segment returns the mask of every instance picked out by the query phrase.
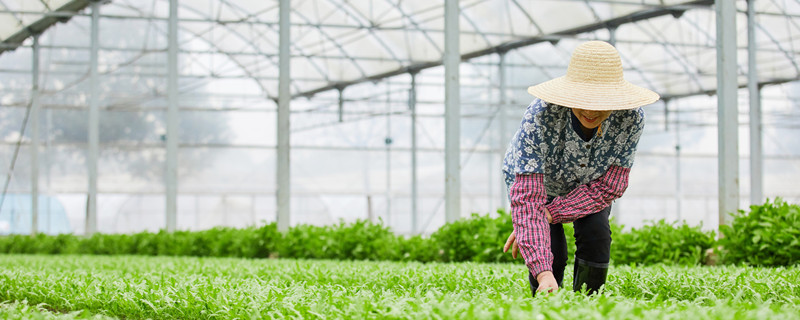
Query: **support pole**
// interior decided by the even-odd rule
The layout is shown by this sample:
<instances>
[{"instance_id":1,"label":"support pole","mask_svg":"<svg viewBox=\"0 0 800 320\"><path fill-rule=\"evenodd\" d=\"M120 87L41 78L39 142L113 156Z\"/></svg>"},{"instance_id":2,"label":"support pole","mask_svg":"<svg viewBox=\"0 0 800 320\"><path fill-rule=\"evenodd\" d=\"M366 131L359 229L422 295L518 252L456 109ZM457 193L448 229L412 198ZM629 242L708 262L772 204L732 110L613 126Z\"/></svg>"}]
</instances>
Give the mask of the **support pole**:
<instances>
[{"instance_id":1,"label":"support pole","mask_svg":"<svg viewBox=\"0 0 800 320\"><path fill-rule=\"evenodd\" d=\"M94 1L90 4L92 8L91 25L90 77L90 100L88 120L88 155L87 159L89 182L88 188L87 209L85 232L86 236L94 234L97 230L97 185L98 173L97 169L99 150L99 100L98 77L99 28L100 1Z\"/></svg>"},{"instance_id":2,"label":"support pole","mask_svg":"<svg viewBox=\"0 0 800 320\"><path fill-rule=\"evenodd\" d=\"M498 67L499 75L499 111L499 125L500 131L499 138L500 168L496 169L500 171L504 162L506 149L502 147L508 145L507 128L508 119L506 109L507 105L506 84L506 56L507 52L501 52L499 55L499 63ZM508 192L504 175L500 173L500 185L501 189L500 196L500 202L503 209L509 209Z\"/></svg>"},{"instance_id":3,"label":"support pole","mask_svg":"<svg viewBox=\"0 0 800 320\"><path fill-rule=\"evenodd\" d=\"M443 64L445 68L445 196L445 214L446 222L452 222L460 218L460 203L461 199L460 184L460 110L459 69L460 59L459 38L460 34L459 27L459 0L445 0L445 50L443 60Z\"/></svg>"},{"instance_id":4,"label":"support pole","mask_svg":"<svg viewBox=\"0 0 800 320\"><path fill-rule=\"evenodd\" d=\"M279 90L277 120L277 187L276 191L277 211L277 225L279 231L287 231L290 225L290 112L290 42L290 0L280 0L279 17Z\"/></svg>"},{"instance_id":5,"label":"support pole","mask_svg":"<svg viewBox=\"0 0 800 320\"><path fill-rule=\"evenodd\" d=\"M167 113L166 165L166 228L168 232L174 232L176 229L177 219L177 199L178 177L177 171L178 163L178 117L178 38L178 0L170 0L170 10L168 32L168 97L169 103Z\"/></svg>"},{"instance_id":6,"label":"support pole","mask_svg":"<svg viewBox=\"0 0 800 320\"><path fill-rule=\"evenodd\" d=\"M338 122L342 123L343 122L344 110L344 99L343 92L344 88L342 87L337 88L338 94Z\"/></svg>"},{"instance_id":7,"label":"support pole","mask_svg":"<svg viewBox=\"0 0 800 320\"><path fill-rule=\"evenodd\" d=\"M683 219L682 214L682 194L681 183L682 179L681 174L681 145L680 126L680 122L679 113L675 111L675 149L676 183L675 187L676 197L676 204L677 220L680 221ZM668 104L668 101L665 101L665 104Z\"/></svg>"},{"instance_id":8,"label":"support pole","mask_svg":"<svg viewBox=\"0 0 800 320\"><path fill-rule=\"evenodd\" d=\"M31 216L31 235L33 236L37 234L39 230L39 209L38 205L39 193L39 153L40 137L39 133L40 103L40 88L39 79L40 55L39 34L33 34L33 52L31 106L30 120L32 125L31 140Z\"/></svg>"},{"instance_id":9,"label":"support pole","mask_svg":"<svg viewBox=\"0 0 800 320\"><path fill-rule=\"evenodd\" d=\"M748 84L750 109L749 113L750 121L750 177L751 189L750 198L751 204L756 205L763 203L763 160L762 137L761 102L760 89L758 83L757 61L756 60L757 48L755 30L756 25L755 16L755 0L748 0Z\"/></svg>"},{"instance_id":10,"label":"support pole","mask_svg":"<svg viewBox=\"0 0 800 320\"><path fill-rule=\"evenodd\" d=\"M411 204L412 226L411 231L412 235L418 234L418 196L417 163L417 147L416 112L416 100L417 96L416 91L416 73L410 73L411 79L411 86L409 92L408 102L411 115L411 181Z\"/></svg>"},{"instance_id":11,"label":"support pole","mask_svg":"<svg viewBox=\"0 0 800 320\"><path fill-rule=\"evenodd\" d=\"M45 115L45 150L44 164L45 172L45 191L46 199L44 212L46 213L45 224L44 228L45 232L50 232L52 229L52 223L53 219L52 212L52 202L50 198L50 193L52 189L52 177L51 173L52 157L52 150L51 146L52 142L49 134L52 129L52 110L47 108Z\"/></svg>"},{"instance_id":12,"label":"support pole","mask_svg":"<svg viewBox=\"0 0 800 320\"><path fill-rule=\"evenodd\" d=\"M609 42L611 45L616 47L617 37L616 39L616 34L617 28L615 27L610 27L608 28L609 34Z\"/></svg>"},{"instance_id":13,"label":"support pole","mask_svg":"<svg viewBox=\"0 0 800 320\"><path fill-rule=\"evenodd\" d=\"M391 163L391 146L392 142L391 133L391 91L389 82L386 82L386 138L385 136L386 160L386 187L385 191L386 205L386 223L389 228L392 224L392 206L391 202L392 198L391 189L392 168Z\"/></svg>"},{"instance_id":14,"label":"support pole","mask_svg":"<svg viewBox=\"0 0 800 320\"><path fill-rule=\"evenodd\" d=\"M739 185L738 130L737 77L736 38L736 12L735 1L725 0L716 0L717 58L718 133L719 197L719 225L727 224L729 214L737 211L739 202Z\"/></svg>"}]
</instances>

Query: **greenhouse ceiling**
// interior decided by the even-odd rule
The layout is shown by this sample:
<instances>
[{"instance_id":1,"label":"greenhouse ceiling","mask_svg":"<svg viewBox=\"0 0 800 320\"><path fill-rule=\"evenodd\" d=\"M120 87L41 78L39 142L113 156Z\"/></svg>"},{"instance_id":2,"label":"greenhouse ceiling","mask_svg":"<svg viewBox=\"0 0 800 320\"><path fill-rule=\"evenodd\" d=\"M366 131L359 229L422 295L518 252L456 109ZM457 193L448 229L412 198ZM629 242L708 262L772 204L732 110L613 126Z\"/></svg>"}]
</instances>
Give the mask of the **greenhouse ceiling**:
<instances>
[{"instance_id":1,"label":"greenhouse ceiling","mask_svg":"<svg viewBox=\"0 0 800 320\"><path fill-rule=\"evenodd\" d=\"M541 68L564 69L577 40L600 39L615 43L622 53L629 80L658 92L665 98L714 93L716 89L716 54L714 1L628 0L579 1L463 0L460 4L460 50L463 61L531 46L550 46L549 57L530 56L531 64L543 61ZM292 95L309 97L321 92L440 66L444 48L444 1L408 0L404 1L388 0L350 1L338 0L292 0L291 26ZM278 83L278 1L180 0L179 16L181 55L211 52L227 56L237 67L207 72L212 77L239 76L254 80L265 96L276 99ZM758 0L756 4L758 79L761 84L779 83L800 79L800 68L795 58L800 48L800 0ZM0 0L0 54L32 44L31 36L77 16L91 16L89 0L54 0L22 1ZM168 17L169 2L161 0L102 1L101 16L106 19L143 20L153 24L164 24ZM737 1L739 84L745 86L747 71L747 1ZM100 50L131 50L166 51L166 41L155 48L132 48L106 40ZM84 39L77 45L61 45L62 49L89 50ZM89 39L87 35L71 34L70 37Z\"/></svg>"}]
</instances>

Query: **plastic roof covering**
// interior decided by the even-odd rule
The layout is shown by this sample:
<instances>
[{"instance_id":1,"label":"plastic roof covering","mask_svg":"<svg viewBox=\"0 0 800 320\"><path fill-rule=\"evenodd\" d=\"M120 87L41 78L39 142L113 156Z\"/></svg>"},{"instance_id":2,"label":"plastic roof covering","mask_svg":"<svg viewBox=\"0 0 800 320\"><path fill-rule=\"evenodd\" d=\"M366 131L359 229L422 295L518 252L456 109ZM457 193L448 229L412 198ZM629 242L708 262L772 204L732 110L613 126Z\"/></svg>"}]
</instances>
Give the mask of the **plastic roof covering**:
<instances>
[{"instance_id":1,"label":"plastic roof covering","mask_svg":"<svg viewBox=\"0 0 800 320\"><path fill-rule=\"evenodd\" d=\"M348 105L343 122L336 120L337 91L331 90L292 102L293 124L293 168L316 167L321 156L329 160L321 170L293 172L293 197L300 198L299 221L315 222L364 211L348 205L320 219L316 205L361 199L363 194L379 195L385 171L394 171L393 185L407 186L405 169L383 170L382 154L389 154L384 138L391 134L394 155L410 149L409 120L396 115L388 131L388 114L407 112L408 68L438 65L443 47L443 1L337 0L292 0L292 91L295 95L400 70L401 74L385 81L353 84L343 92ZM507 123L516 126L520 108L531 100L523 87L563 74L572 49L582 40L610 38L603 23L669 8L668 14L618 26L616 34L628 79L670 97L699 94L716 89L715 27L713 7L698 2L619 0L594 1L462 0L461 53L470 57L461 67L463 169L472 172L463 182L462 192L475 211L492 209L476 205L501 193L483 188L490 179L492 153L508 139L498 139L498 95L498 56L491 47L530 43L506 54L508 105L516 105ZM184 130L181 140L181 166L198 170L181 180L181 195L197 194L211 203L209 194L259 196L252 208L270 207L274 191L264 187L274 184L274 170L240 170L255 166L274 167L274 103L263 97L277 94L278 1L180 0L180 98L182 121L202 125L231 123L231 128L207 133ZM101 116L112 124L127 120L135 124L154 122L143 130L107 125L101 138L103 150L99 186L102 193L145 194L118 207L129 214L131 227L142 221L158 222L160 218L142 219L141 211L163 212L162 189L163 131L166 105L166 57L168 4L167 0L115 0L101 7L100 34ZM704 227L715 228L716 157L706 152L715 150L716 99L703 95L672 100L669 116L655 105L647 116L655 125L649 125L636 157L649 157L640 162L627 202L647 210L634 209L631 218L659 220L669 207L653 197L672 196L670 182L652 184L673 168L673 129L680 118L684 178L685 204L703 203L696 212L707 212ZM73 14L38 11L31 0L0 0L0 14L5 20L12 16L14 30L1 29L8 34L24 33L24 26L48 18L70 21L54 24L41 37L42 106L51 113L55 129L84 118L88 103L89 8ZM765 194L797 199L797 145L796 136L798 83L768 87L764 91ZM797 57L800 8L799 0L758 0L759 79L763 83L798 79ZM418 78L420 171L420 195L428 196L419 209L425 212L439 212L436 203L443 189L441 153L444 146L442 112L442 67L421 71ZM24 137L17 133L31 99L31 38L18 49L0 48L0 99L6 159ZM69 208L82 217L86 190L85 143L50 129L53 165L53 190L72 199ZM746 17L740 11L738 33L740 85L746 73ZM28 192L24 158L20 158L12 185L19 192ZM157 170L132 178L135 165ZM64 5L89 5L88 0L68 2ZM745 10L745 1L737 1L739 11ZM472 59L472 52L490 52ZM746 103L740 89L740 108Z\"/></svg>"},{"instance_id":2,"label":"plastic roof covering","mask_svg":"<svg viewBox=\"0 0 800 320\"><path fill-rule=\"evenodd\" d=\"M461 54L490 53L506 45L528 41L547 50L535 50L536 56L527 54L530 64L542 68L563 70L578 39L609 39L610 34L606 26L617 26L616 37L629 80L652 89L668 97L713 92L716 86L716 62L713 1L645 0L609 0L595 1L561 0L524 1L520 0L461 0ZM292 95L310 95L322 88L326 90L359 82L402 73L409 69L437 66L444 52L443 1L413 0L398 1L390 0L351 1L333 0L294 0L292 4ZM241 76L253 79L264 95L274 98L277 93L278 56L278 1L244 0L180 0L181 54L217 53L224 56L232 66L221 70L203 63L190 63L181 70L207 69L206 73L216 77ZM800 47L800 0L758 0L759 78L760 82L780 82L800 78L800 69L795 58ZM86 7L89 1L50 0L28 1L0 0L0 36L4 41L45 17L67 18L52 12L68 5ZM165 37L169 2L162 0L118 0L102 6L102 15L119 18L145 17ZM746 84L746 1L737 1L738 9L740 84ZM658 16L631 23L624 23L639 14L662 10ZM106 48L125 43L104 39L102 45ZM88 47L88 29L79 42ZM165 41L160 40L153 47L165 49ZM543 72L548 76L559 76L559 72ZM147 45L142 50L155 50Z\"/></svg>"}]
</instances>

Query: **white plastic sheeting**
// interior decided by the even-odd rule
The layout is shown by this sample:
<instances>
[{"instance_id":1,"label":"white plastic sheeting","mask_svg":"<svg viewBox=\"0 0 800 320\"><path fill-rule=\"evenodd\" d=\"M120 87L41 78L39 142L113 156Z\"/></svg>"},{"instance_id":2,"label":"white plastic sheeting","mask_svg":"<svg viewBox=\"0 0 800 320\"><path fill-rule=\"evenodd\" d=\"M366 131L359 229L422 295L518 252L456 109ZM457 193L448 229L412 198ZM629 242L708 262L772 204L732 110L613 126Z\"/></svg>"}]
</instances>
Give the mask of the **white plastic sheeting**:
<instances>
[{"instance_id":1,"label":"white plastic sheeting","mask_svg":"<svg viewBox=\"0 0 800 320\"><path fill-rule=\"evenodd\" d=\"M459 51L470 58L460 64L462 214L491 212L503 203L498 160L530 99L525 87L564 74L571 52L581 41L610 38L608 27L615 27L616 44L622 55L626 78L672 99L668 113L660 103L647 107L648 121L628 193L617 204L620 221L633 227L648 219L687 219L716 227L716 100L704 95L716 91L715 20L711 1L576 1L461 0ZM442 1L370 1L308 0L292 2L291 72L292 222L324 224L367 217L384 220L400 232L411 232L411 147L408 72L422 69L416 78L419 230L429 233L444 221L444 68L440 67L444 46L444 7ZM276 116L278 88L278 1L179 1L179 74L178 229L205 228L216 225L240 226L275 219ZM168 1L159 0L126 0L103 4L99 40L100 106L100 152L98 162L98 231L123 232L164 228L164 174L167 97ZM89 101L90 12L51 12L67 1L0 1L1 40L46 17L72 18L54 25L41 35L41 193L61 199L77 233L82 231L86 207L86 118ZM20 133L31 90L31 39L0 54L0 169L6 175L19 142L19 156L10 181L9 193L30 193L30 132ZM764 87L764 196L800 201L800 190L789 182L800 177L797 142L783 137L796 136L800 125L796 82ZM757 0L758 79L763 85L798 80L797 52L800 48L800 1ZM747 59L746 2L737 0L738 84L746 85ZM500 115L499 52L525 40L531 43L505 52L505 116ZM675 126L680 126L682 202L675 199ZM746 130L746 91L739 90L741 130ZM741 168L746 168L747 131L740 135ZM343 86L344 110L339 122L337 85ZM742 183L742 207L747 207L748 183ZM332 89L304 97L299 95L328 87ZM657 16L637 19L655 11ZM386 173L387 155L392 169ZM748 181L745 169L740 181Z\"/></svg>"}]
</instances>

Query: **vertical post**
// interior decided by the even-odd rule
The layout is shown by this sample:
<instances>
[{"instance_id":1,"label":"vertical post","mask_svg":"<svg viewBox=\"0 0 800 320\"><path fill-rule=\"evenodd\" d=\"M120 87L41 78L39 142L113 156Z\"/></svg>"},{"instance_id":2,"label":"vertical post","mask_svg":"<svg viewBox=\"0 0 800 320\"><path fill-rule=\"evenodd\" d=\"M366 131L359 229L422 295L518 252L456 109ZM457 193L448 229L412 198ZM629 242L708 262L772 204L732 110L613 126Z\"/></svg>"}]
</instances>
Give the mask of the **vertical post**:
<instances>
[{"instance_id":1,"label":"vertical post","mask_svg":"<svg viewBox=\"0 0 800 320\"><path fill-rule=\"evenodd\" d=\"M97 185L98 173L97 169L99 149L99 100L98 77L99 28L99 21L100 7L101 3L94 0L91 4L92 9L91 26L90 76L90 102L88 120L88 155L87 160L89 180L87 204L87 211L85 231L85 235L93 235L97 230Z\"/></svg>"},{"instance_id":2,"label":"vertical post","mask_svg":"<svg viewBox=\"0 0 800 320\"><path fill-rule=\"evenodd\" d=\"M228 226L228 211L227 198L227 194L222 194L221 201L222 206L223 210L223 222L223 226Z\"/></svg>"},{"instance_id":3,"label":"vertical post","mask_svg":"<svg viewBox=\"0 0 800 320\"><path fill-rule=\"evenodd\" d=\"M446 222L453 222L460 217L460 124L460 108L459 71L460 59L459 38L460 34L459 27L459 0L445 0L445 50L443 60L445 71L445 214Z\"/></svg>"},{"instance_id":4,"label":"vertical post","mask_svg":"<svg viewBox=\"0 0 800 320\"><path fill-rule=\"evenodd\" d=\"M608 28L609 34L609 42L611 45L616 47L616 35L617 27L610 27Z\"/></svg>"},{"instance_id":5,"label":"vertical post","mask_svg":"<svg viewBox=\"0 0 800 320\"><path fill-rule=\"evenodd\" d=\"M258 224L258 222L256 218L256 196L255 194L251 194L251 213L250 211L251 217L251 222L253 226L257 226Z\"/></svg>"},{"instance_id":6,"label":"vertical post","mask_svg":"<svg viewBox=\"0 0 800 320\"><path fill-rule=\"evenodd\" d=\"M30 120L32 125L31 140L31 213L32 217L31 232L32 236L38 234L39 216L39 210L38 205L39 201L39 151L40 139L39 132L40 104L40 90L39 81L40 53L39 34L33 34L32 81L31 104Z\"/></svg>"},{"instance_id":7,"label":"vertical post","mask_svg":"<svg viewBox=\"0 0 800 320\"><path fill-rule=\"evenodd\" d=\"M761 204L763 200L763 161L762 138L761 105L760 89L758 83L758 77L756 59L757 48L755 30L755 0L748 0L748 84L750 109L749 113L750 123L750 177L751 189L750 200L753 205Z\"/></svg>"},{"instance_id":8,"label":"vertical post","mask_svg":"<svg viewBox=\"0 0 800 320\"><path fill-rule=\"evenodd\" d=\"M343 122L343 117L344 101L343 92L344 88L343 87L339 87L337 88L338 94L338 120L340 123Z\"/></svg>"},{"instance_id":9,"label":"vertical post","mask_svg":"<svg viewBox=\"0 0 800 320\"><path fill-rule=\"evenodd\" d=\"M372 205L372 200L371 195L368 194L367 197L367 211L368 221L375 223L374 212L373 214Z\"/></svg>"},{"instance_id":10,"label":"vertical post","mask_svg":"<svg viewBox=\"0 0 800 320\"><path fill-rule=\"evenodd\" d=\"M178 177L177 173L178 159L178 127L178 35L178 0L170 0L170 10L168 32L168 99L166 153L166 228L169 233L175 231L177 222L177 193Z\"/></svg>"},{"instance_id":11,"label":"vertical post","mask_svg":"<svg viewBox=\"0 0 800 320\"><path fill-rule=\"evenodd\" d=\"M737 89L736 26L736 12L735 1L725 0L715 0L716 16L717 50L718 124L718 154L719 176L719 225L726 225L729 214L738 210L739 198L738 119Z\"/></svg>"},{"instance_id":12,"label":"vertical post","mask_svg":"<svg viewBox=\"0 0 800 320\"><path fill-rule=\"evenodd\" d=\"M411 79L411 86L409 92L408 102L411 115L411 181L411 204L412 226L411 233L415 235L418 233L417 226L418 228L418 211L417 168L417 143L416 120L417 115L416 110L416 100L417 96L416 91L416 72L410 73Z\"/></svg>"},{"instance_id":13,"label":"vertical post","mask_svg":"<svg viewBox=\"0 0 800 320\"><path fill-rule=\"evenodd\" d=\"M682 220L682 197L681 180L682 182L681 173L681 161L680 159L681 155L680 124L679 113L675 112L675 152L676 180L676 190L675 188L676 196L676 202L677 220L680 221ZM665 101L665 106L669 102Z\"/></svg>"},{"instance_id":14,"label":"vertical post","mask_svg":"<svg viewBox=\"0 0 800 320\"><path fill-rule=\"evenodd\" d=\"M52 202L49 196L52 189L51 172L52 157L51 154L51 141L49 133L52 131L52 110L47 109L45 115L46 119L45 126L45 151L44 164L46 180L45 187L46 191L45 192L47 201L45 202L46 206L44 211L46 214L46 218L45 232L50 232L52 229Z\"/></svg>"},{"instance_id":15,"label":"vertical post","mask_svg":"<svg viewBox=\"0 0 800 320\"><path fill-rule=\"evenodd\" d=\"M290 223L290 115L290 49L290 0L280 0L279 17L279 90L277 120L277 187L276 195L277 201L277 224L279 232L288 230Z\"/></svg>"},{"instance_id":16,"label":"vertical post","mask_svg":"<svg viewBox=\"0 0 800 320\"><path fill-rule=\"evenodd\" d=\"M386 223L390 228L392 224L392 217L391 202L392 198L391 191L391 180L392 176L391 163L391 146L392 142L391 135L391 92L389 83L387 80L386 85L387 92L386 93L386 135L385 139L386 155L386 187L385 191L386 205Z\"/></svg>"},{"instance_id":17,"label":"vertical post","mask_svg":"<svg viewBox=\"0 0 800 320\"><path fill-rule=\"evenodd\" d=\"M507 102L506 87L506 51L499 53L499 63L498 67L499 71L499 118L500 126L499 145L500 161L501 167L496 170L500 170L504 161L506 149L502 147L508 145L507 128L508 119L506 109ZM500 202L503 209L509 208L508 197L508 192L505 181L505 177L502 173L499 179L501 183Z\"/></svg>"}]
</instances>

